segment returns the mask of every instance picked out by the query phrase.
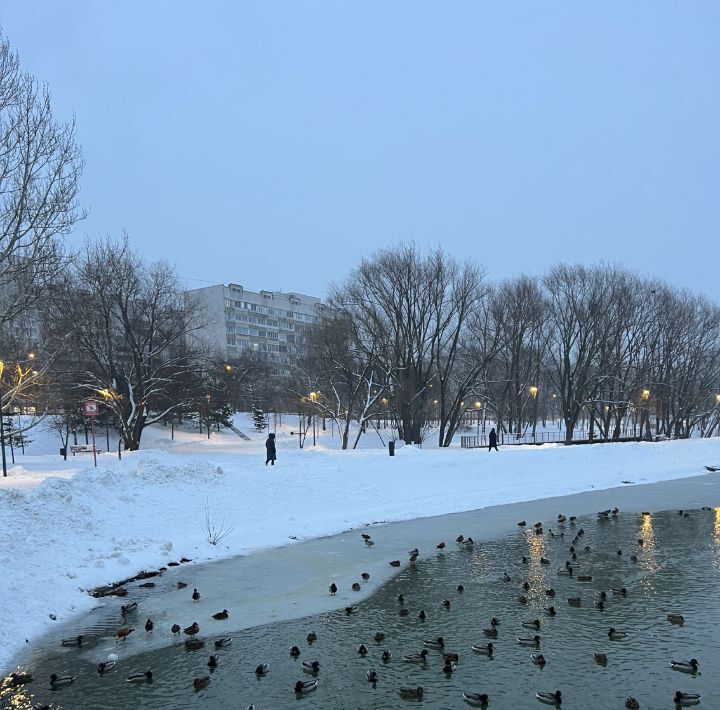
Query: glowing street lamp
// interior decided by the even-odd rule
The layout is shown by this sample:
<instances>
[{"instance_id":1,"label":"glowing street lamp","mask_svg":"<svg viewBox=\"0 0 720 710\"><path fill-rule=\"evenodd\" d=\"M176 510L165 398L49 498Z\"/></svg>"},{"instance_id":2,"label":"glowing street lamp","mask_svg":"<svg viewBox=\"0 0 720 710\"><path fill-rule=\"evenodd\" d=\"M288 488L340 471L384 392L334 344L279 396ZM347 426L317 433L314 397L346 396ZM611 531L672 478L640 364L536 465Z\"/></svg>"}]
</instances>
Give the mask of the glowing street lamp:
<instances>
[{"instance_id":1,"label":"glowing street lamp","mask_svg":"<svg viewBox=\"0 0 720 710\"><path fill-rule=\"evenodd\" d=\"M720 405L720 394L716 394L715 396L716 404Z\"/></svg>"},{"instance_id":2,"label":"glowing street lamp","mask_svg":"<svg viewBox=\"0 0 720 710\"><path fill-rule=\"evenodd\" d=\"M529 387L529 392L534 401L533 412L533 430L532 432L533 442L535 442L536 434L537 412L537 401L538 387L534 385Z\"/></svg>"},{"instance_id":3,"label":"glowing street lamp","mask_svg":"<svg viewBox=\"0 0 720 710\"><path fill-rule=\"evenodd\" d=\"M479 439L480 433L480 411L482 408L482 402L477 400L474 404L475 408L477 412L477 436Z\"/></svg>"}]
</instances>

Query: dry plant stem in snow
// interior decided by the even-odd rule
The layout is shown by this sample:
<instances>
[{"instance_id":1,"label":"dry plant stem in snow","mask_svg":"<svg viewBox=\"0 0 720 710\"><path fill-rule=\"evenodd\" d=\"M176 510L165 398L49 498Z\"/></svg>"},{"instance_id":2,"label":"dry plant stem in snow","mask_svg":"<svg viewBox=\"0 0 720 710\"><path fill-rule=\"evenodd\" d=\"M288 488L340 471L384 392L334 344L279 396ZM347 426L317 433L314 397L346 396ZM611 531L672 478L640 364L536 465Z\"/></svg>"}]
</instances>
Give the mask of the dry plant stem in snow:
<instances>
[{"instance_id":1,"label":"dry plant stem in snow","mask_svg":"<svg viewBox=\"0 0 720 710\"><path fill-rule=\"evenodd\" d=\"M217 545L220 541L232 533L236 526L235 524L226 525L224 518L221 522L220 525L216 527L211 520L209 505L206 501L205 510L205 521L204 530L207 541L213 545Z\"/></svg>"}]
</instances>

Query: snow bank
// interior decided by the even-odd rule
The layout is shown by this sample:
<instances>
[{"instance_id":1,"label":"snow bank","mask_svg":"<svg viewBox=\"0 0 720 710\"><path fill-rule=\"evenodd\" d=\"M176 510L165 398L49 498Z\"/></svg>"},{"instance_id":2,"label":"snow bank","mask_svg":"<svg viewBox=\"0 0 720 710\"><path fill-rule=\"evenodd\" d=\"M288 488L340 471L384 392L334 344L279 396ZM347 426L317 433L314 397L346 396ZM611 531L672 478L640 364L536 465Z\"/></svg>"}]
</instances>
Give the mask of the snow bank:
<instances>
[{"instance_id":1,"label":"snow bank","mask_svg":"<svg viewBox=\"0 0 720 710\"><path fill-rule=\"evenodd\" d=\"M27 457L0 486L0 525L4 540L0 550L0 598L7 600L0 625L0 670L22 644L52 626L51 613L61 621L97 603L83 591L130 576L143 569L155 569L184 556L197 561L207 561L327 535L374 522L403 520L611 487L668 480L703 473L703 464L720 463L720 440L704 440L567 447L557 446L502 448L499 453L482 450L400 448L392 459L384 450L343 451L293 448L289 435L275 467L264 466L263 436L250 443L224 436L202 444L201 459L191 442L176 442L170 451L150 450L124 455L122 462L104 454L94 470L91 457L59 466L59 458ZM235 530L216 547L208 543L204 529L206 505L213 525L236 524ZM52 476L53 464L65 477Z\"/></svg>"}]
</instances>

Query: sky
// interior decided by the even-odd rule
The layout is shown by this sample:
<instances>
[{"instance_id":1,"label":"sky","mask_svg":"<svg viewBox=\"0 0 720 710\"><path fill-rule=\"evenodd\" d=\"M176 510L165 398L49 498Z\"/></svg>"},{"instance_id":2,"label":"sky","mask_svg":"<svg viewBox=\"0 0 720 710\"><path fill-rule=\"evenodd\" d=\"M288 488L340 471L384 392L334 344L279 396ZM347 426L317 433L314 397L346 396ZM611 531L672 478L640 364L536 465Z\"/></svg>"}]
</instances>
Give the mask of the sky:
<instances>
[{"instance_id":1,"label":"sky","mask_svg":"<svg viewBox=\"0 0 720 710\"><path fill-rule=\"evenodd\" d=\"M324 297L329 282L345 280L361 259L405 240L426 249L440 245L458 260L472 259L485 267L491 280L541 273L557 262L614 262L720 300L718 272L720 209L720 4L715 1L609 0L599 3L370 1L365 2L187 1L0 0L0 25L27 69L50 86L57 118L75 121L86 161L80 200L90 212L69 241L127 232L133 246L149 260L168 259L191 288L234 281L246 288L293 291Z\"/></svg>"}]
</instances>

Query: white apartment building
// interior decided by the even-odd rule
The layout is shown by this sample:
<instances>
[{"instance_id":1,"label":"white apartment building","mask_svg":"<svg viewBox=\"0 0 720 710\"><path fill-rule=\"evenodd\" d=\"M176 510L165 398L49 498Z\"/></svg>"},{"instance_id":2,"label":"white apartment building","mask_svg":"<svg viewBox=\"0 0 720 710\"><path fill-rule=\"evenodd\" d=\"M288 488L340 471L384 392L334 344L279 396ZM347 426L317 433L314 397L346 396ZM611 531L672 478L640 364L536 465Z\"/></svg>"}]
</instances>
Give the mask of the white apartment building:
<instances>
[{"instance_id":1,"label":"white apartment building","mask_svg":"<svg viewBox=\"0 0 720 710\"><path fill-rule=\"evenodd\" d=\"M249 350L267 354L268 360L282 367L292 363L297 353L297 346L309 329L320 322L320 316L324 306L319 298L300 294L268 291L253 292L245 289L240 284L231 283L190 290L189 296L196 299L205 310L208 325L197 334L208 346L224 354L231 361Z\"/></svg>"}]
</instances>

